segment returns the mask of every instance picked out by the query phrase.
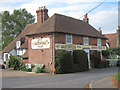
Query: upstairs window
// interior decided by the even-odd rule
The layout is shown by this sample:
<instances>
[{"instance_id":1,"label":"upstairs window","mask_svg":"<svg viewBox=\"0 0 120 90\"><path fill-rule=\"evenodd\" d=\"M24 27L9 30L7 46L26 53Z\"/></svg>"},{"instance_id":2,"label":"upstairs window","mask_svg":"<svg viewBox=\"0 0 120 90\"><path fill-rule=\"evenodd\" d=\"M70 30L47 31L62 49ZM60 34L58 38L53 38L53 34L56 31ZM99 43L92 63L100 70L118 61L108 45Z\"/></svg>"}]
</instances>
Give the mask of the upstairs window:
<instances>
[{"instance_id":1,"label":"upstairs window","mask_svg":"<svg viewBox=\"0 0 120 90\"><path fill-rule=\"evenodd\" d=\"M72 44L72 35L66 34L66 44Z\"/></svg>"},{"instance_id":2,"label":"upstairs window","mask_svg":"<svg viewBox=\"0 0 120 90\"><path fill-rule=\"evenodd\" d=\"M89 42L88 37L84 37L83 39L84 43L84 45L89 45Z\"/></svg>"},{"instance_id":3,"label":"upstairs window","mask_svg":"<svg viewBox=\"0 0 120 90\"><path fill-rule=\"evenodd\" d=\"M101 39L99 37L97 40L97 46L101 46Z\"/></svg>"}]
</instances>

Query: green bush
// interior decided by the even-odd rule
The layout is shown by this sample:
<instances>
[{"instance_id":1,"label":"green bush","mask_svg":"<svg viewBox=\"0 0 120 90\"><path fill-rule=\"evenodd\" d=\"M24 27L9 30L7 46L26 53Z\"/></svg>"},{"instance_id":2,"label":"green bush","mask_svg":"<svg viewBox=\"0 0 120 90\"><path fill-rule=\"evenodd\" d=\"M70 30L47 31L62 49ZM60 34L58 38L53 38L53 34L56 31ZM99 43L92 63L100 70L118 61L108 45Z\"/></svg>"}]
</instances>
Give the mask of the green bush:
<instances>
[{"instance_id":1,"label":"green bush","mask_svg":"<svg viewBox=\"0 0 120 90\"><path fill-rule=\"evenodd\" d=\"M103 50L102 53L103 56L107 58L108 58L110 54L109 50Z\"/></svg>"},{"instance_id":2,"label":"green bush","mask_svg":"<svg viewBox=\"0 0 120 90\"><path fill-rule=\"evenodd\" d=\"M36 71L34 72L37 73L45 73L45 68L43 68L37 67Z\"/></svg>"},{"instance_id":3,"label":"green bush","mask_svg":"<svg viewBox=\"0 0 120 90\"><path fill-rule=\"evenodd\" d=\"M115 55L119 55L120 57L120 48L112 48L112 47L108 49L110 53L110 54Z\"/></svg>"},{"instance_id":4,"label":"green bush","mask_svg":"<svg viewBox=\"0 0 120 90\"><path fill-rule=\"evenodd\" d=\"M29 68L25 70L28 72L32 72L32 68Z\"/></svg>"},{"instance_id":5,"label":"green bush","mask_svg":"<svg viewBox=\"0 0 120 90\"><path fill-rule=\"evenodd\" d=\"M111 48L106 49L108 50L102 51L103 56L110 59L116 59L117 57L115 56L119 55L120 57L120 48L115 48L109 47Z\"/></svg>"},{"instance_id":6,"label":"green bush","mask_svg":"<svg viewBox=\"0 0 120 90\"><path fill-rule=\"evenodd\" d=\"M26 71L26 67L25 64L21 66L20 69L22 71Z\"/></svg>"},{"instance_id":7,"label":"green bush","mask_svg":"<svg viewBox=\"0 0 120 90\"><path fill-rule=\"evenodd\" d=\"M70 51L57 51L55 59L55 67L56 73L62 74L65 73L71 73L72 72L73 62L73 56L72 56Z\"/></svg>"},{"instance_id":8,"label":"green bush","mask_svg":"<svg viewBox=\"0 0 120 90\"><path fill-rule=\"evenodd\" d=\"M25 64L21 66L20 69L22 71L32 72L32 68L34 67L30 68L26 68Z\"/></svg>"},{"instance_id":9,"label":"green bush","mask_svg":"<svg viewBox=\"0 0 120 90\"><path fill-rule=\"evenodd\" d=\"M9 68L13 68L15 70L19 70L20 69L21 59L22 58L10 55L10 58L8 62L8 66Z\"/></svg>"},{"instance_id":10,"label":"green bush","mask_svg":"<svg viewBox=\"0 0 120 90\"><path fill-rule=\"evenodd\" d=\"M76 50L74 51L73 52L73 64L74 62L73 68L73 72L75 72L88 71L89 70L88 61L87 53L85 51L81 50Z\"/></svg>"}]
</instances>

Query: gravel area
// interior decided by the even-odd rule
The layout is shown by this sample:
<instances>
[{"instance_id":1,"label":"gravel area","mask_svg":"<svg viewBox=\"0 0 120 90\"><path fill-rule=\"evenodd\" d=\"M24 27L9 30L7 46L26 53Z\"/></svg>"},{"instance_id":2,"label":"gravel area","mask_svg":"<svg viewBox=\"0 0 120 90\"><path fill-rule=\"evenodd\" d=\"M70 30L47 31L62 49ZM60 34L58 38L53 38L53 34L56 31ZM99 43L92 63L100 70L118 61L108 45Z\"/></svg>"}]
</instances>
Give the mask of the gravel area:
<instances>
[{"instance_id":1,"label":"gravel area","mask_svg":"<svg viewBox=\"0 0 120 90\"><path fill-rule=\"evenodd\" d=\"M45 75L51 75L48 73L40 73L30 72L20 71L9 69L2 69L2 73L1 71L0 74L1 76L0 77L19 77L22 76L20 77L27 76L32 76Z\"/></svg>"}]
</instances>

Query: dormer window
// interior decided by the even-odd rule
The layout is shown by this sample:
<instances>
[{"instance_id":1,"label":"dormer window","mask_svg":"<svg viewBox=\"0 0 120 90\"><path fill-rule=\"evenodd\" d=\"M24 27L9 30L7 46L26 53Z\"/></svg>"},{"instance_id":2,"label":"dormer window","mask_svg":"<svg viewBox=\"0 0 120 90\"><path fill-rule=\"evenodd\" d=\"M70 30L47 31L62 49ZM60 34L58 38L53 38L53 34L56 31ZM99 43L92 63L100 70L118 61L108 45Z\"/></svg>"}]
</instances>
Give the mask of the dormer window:
<instances>
[{"instance_id":1,"label":"dormer window","mask_svg":"<svg viewBox=\"0 0 120 90\"><path fill-rule=\"evenodd\" d=\"M20 39L21 45L25 42L25 37L23 37Z\"/></svg>"},{"instance_id":2,"label":"dormer window","mask_svg":"<svg viewBox=\"0 0 120 90\"><path fill-rule=\"evenodd\" d=\"M20 41L16 41L16 49L17 49L21 46L21 42Z\"/></svg>"}]
</instances>

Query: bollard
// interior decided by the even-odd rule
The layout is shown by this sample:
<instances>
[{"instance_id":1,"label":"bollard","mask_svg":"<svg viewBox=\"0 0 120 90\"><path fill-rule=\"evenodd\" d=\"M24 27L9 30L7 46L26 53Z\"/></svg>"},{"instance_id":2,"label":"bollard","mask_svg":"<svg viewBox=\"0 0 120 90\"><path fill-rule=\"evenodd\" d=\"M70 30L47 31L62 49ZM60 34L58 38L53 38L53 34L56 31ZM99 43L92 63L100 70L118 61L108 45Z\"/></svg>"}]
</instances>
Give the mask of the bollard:
<instances>
[{"instance_id":1,"label":"bollard","mask_svg":"<svg viewBox=\"0 0 120 90\"><path fill-rule=\"evenodd\" d=\"M53 75L57 74L55 73L55 69L54 68L52 75Z\"/></svg>"},{"instance_id":2,"label":"bollard","mask_svg":"<svg viewBox=\"0 0 120 90\"><path fill-rule=\"evenodd\" d=\"M94 81L92 80L89 85L90 89L93 90L94 87L93 86Z\"/></svg>"}]
</instances>

